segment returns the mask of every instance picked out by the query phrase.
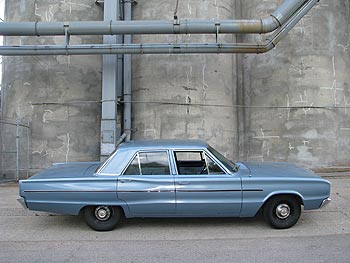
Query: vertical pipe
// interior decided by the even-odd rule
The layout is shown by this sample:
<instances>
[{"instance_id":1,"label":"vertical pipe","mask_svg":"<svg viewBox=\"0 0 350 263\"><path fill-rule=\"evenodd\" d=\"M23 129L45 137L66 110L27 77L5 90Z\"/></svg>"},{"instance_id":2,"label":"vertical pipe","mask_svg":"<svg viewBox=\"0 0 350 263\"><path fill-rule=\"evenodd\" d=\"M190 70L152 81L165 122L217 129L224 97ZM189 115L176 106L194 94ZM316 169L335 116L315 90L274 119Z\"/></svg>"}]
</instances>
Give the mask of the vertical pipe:
<instances>
[{"instance_id":1,"label":"vertical pipe","mask_svg":"<svg viewBox=\"0 0 350 263\"><path fill-rule=\"evenodd\" d=\"M127 137L126 136L126 141L130 141L131 139L131 94L132 90L131 75L131 56L130 54L126 54L125 56L124 54L124 132L126 133ZM128 0L124 2L124 21L128 21L132 19L132 5L131 0ZM131 44L131 35L124 35L124 44Z\"/></svg>"},{"instance_id":2,"label":"vertical pipe","mask_svg":"<svg viewBox=\"0 0 350 263\"><path fill-rule=\"evenodd\" d=\"M27 135L27 174L26 172L27 179L29 178L29 174L30 164L31 163L30 160L30 134L31 130L30 129L30 124L28 120Z\"/></svg>"},{"instance_id":3,"label":"vertical pipe","mask_svg":"<svg viewBox=\"0 0 350 263\"><path fill-rule=\"evenodd\" d=\"M16 119L16 181L19 181L19 119Z\"/></svg>"},{"instance_id":4,"label":"vertical pipe","mask_svg":"<svg viewBox=\"0 0 350 263\"><path fill-rule=\"evenodd\" d=\"M0 153L1 161L0 172L1 172L0 176L3 176L3 153L4 149L3 144L3 122L0 121ZM1 118L2 120L2 115Z\"/></svg>"},{"instance_id":5,"label":"vertical pipe","mask_svg":"<svg viewBox=\"0 0 350 263\"><path fill-rule=\"evenodd\" d=\"M123 91L123 77L124 59L124 55L122 54L118 54L117 57L117 95L118 97L122 97ZM118 15L117 19L119 20L123 20L124 14L124 10L122 4L123 3L119 0L118 1L118 10L119 10L117 15ZM118 44L123 44L123 35L116 35Z\"/></svg>"},{"instance_id":6,"label":"vertical pipe","mask_svg":"<svg viewBox=\"0 0 350 263\"><path fill-rule=\"evenodd\" d=\"M237 110L237 133L236 148L237 160L245 160L245 139L246 135L245 124L245 107L238 107ZM244 73L244 59L243 54L236 54L236 70L237 86L236 99L235 104L244 106L245 102L245 96ZM242 4L242 0L236 0L235 5L235 16L239 18L243 16ZM244 42L244 36L242 35L236 35L236 42Z\"/></svg>"},{"instance_id":7,"label":"vertical pipe","mask_svg":"<svg viewBox=\"0 0 350 263\"><path fill-rule=\"evenodd\" d=\"M116 138L118 138L120 134L120 130L117 121L117 101L118 77L120 78L122 74L120 68L118 69L117 55L104 55L103 58L102 87L102 111L101 126L100 159L104 159L114 151L116 142ZM120 2L113 0L104 0L104 21L115 21L120 20ZM121 44L122 36L103 35L103 44Z\"/></svg>"},{"instance_id":8,"label":"vertical pipe","mask_svg":"<svg viewBox=\"0 0 350 263\"><path fill-rule=\"evenodd\" d=\"M5 106L4 108L5 98L5 91L4 87L5 79L6 74L4 74L5 70L5 64L7 60L3 57L2 60L1 67L2 73L0 97L0 120L3 120L4 118L4 112ZM3 122L0 121L0 144L1 164L0 171L2 177L4 174L4 159L3 154L4 156L3 150L4 152L3 139L3 132L4 126ZM6 39L4 36L2 45L6 45ZM6 9L6 4L5 7Z\"/></svg>"}]
</instances>

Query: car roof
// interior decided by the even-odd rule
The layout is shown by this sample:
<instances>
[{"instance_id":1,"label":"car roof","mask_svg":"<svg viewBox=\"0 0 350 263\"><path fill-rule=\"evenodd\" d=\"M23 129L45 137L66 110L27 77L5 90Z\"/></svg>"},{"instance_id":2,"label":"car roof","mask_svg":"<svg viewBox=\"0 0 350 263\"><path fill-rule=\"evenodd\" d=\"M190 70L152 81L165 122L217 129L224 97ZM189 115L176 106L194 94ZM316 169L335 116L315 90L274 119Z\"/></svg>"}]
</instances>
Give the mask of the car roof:
<instances>
[{"instance_id":1,"label":"car roof","mask_svg":"<svg viewBox=\"0 0 350 263\"><path fill-rule=\"evenodd\" d=\"M175 140L139 140L121 143L118 148L121 149L131 149L129 148L136 149L175 149L173 148L180 149L191 149L206 148L209 146L206 142L199 140L179 140L173 139Z\"/></svg>"}]
</instances>

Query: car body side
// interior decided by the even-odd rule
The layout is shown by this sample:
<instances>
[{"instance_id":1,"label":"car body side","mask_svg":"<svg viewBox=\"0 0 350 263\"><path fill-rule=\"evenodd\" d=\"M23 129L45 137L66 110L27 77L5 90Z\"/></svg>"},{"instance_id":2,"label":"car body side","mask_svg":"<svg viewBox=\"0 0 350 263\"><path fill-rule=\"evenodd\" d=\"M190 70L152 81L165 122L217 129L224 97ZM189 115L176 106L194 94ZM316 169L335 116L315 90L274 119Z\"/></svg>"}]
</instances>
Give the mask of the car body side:
<instances>
[{"instance_id":1,"label":"car body side","mask_svg":"<svg viewBox=\"0 0 350 263\"><path fill-rule=\"evenodd\" d=\"M137 217L254 217L267 200L273 196L280 195L292 195L299 200L306 210L317 209L321 207L323 201L329 197L330 191L330 182L315 175L307 177L293 175L293 169L288 166L284 167L284 176L273 175L269 176L262 176L252 174L248 164L238 163L239 168L237 172L233 173L218 160L208 149L205 144L200 147L196 146L191 147L169 148L155 147L150 150L155 151L164 151L168 153L171 175L166 176L148 176L145 180L141 177L138 185L150 182L163 185L163 188L146 188L141 191L137 188L128 190L134 205L147 206L151 208L148 212L135 213L127 202L122 198L123 180L129 179L122 174L138 152L149 151L150 148L123 147L117 150L104 164L94 163L87 163L83 172L76 176L71 175L63 176L65 164L57 164L52 168L54 176L45 176L48 172L44 172L44 176L35 176L28 180L20 181L20 195L24 200L27 207L31 210L42 211L61 214L78 215L84 207L104 205L121 207L126 218ZM177 184L180 175L178 175L174 157L174 151L203 151L207 154L225 171L225 175L203 175L198 179L208 183L191 195L193 188L183 195L189 196L190 203L185 213L178 213L177 209L181 206L180 193L183 186ZM167 213L163 208L170 204L175 209ZM236 209L219 212L231 205L235 205ZM206 208L201 213L196 213L196 207ZM227 185L227 180L232 181L232 185ZM143 198L147 194L151 199ZM191 178L186 178L190 183Z\"/></svg>"}]
</instances>

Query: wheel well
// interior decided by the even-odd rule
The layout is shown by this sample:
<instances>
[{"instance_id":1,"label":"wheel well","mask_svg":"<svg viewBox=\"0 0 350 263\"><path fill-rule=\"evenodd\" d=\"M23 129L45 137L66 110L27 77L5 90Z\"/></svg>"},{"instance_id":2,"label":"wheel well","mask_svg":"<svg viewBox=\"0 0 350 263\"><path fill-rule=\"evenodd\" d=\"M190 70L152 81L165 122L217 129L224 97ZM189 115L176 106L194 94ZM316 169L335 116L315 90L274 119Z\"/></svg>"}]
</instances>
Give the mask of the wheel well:
<instances>
[{"instance_id":1,"label":"wheel well","mask_svg":"<svg viewBox=\"0 0 350 263\"><path fill-rule=\"evenodd\" d=\"M299 195L295 194L276 194L271 196L265 201L263 206L271 199L277 197L291 197L298 201L300 205L304 205L302 198Z\"/></svg>"},{"instance_id":2,"label":"wheel well","mask_svg":"<svg viewBox=\"0 0 350 263\"><path fill-rule=\"evenodd\" d=\"M261 213L267 202L273 198L280 197L291 197L298 201L298 202L300 205L304 205L302 198L299 195L295 194L275 194L271 196L266 200L265 201L260 208L257 213L257 214Z\"/></svg>"}]
</instances>

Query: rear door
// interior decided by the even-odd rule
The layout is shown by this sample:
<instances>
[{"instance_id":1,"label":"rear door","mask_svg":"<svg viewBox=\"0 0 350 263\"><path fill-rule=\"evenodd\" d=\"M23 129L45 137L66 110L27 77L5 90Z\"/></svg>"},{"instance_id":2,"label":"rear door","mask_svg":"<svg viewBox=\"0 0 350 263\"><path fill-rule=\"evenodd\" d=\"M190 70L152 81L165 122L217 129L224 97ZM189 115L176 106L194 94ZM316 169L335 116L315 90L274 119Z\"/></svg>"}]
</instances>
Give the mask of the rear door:
<instances>
[{"instance_id":1,"label":"rear door","mask_svg":"<svg viewBox=\"0 0 350 263\"><path fill-rule=\"evenodd\" d=\"M140 151L134 156L131 162L127 167L122 175L118 177L118 198L124 200L127 204L131 214L139 216L155 216L170 215L175 213L175 195L174 176L170 171L169 152L165 150L163 151Z\"/></svg>"},{"instance_id":2,"label":"rear door","mask_svg":"<svg viewBox=\"0 0 350 263\"><path fill-rule=\"evenodd\" d=\"M241 208L242 193L241 186L241 181L240 177L233 174L226 173L220 164L207 152L201 150L195 151L192 150L188 151L174 151L173 155L178 173L175 178L176 196L176 213L180 215L189 216L236 216L240 214Z\"/></svg>"}]
</instances>

